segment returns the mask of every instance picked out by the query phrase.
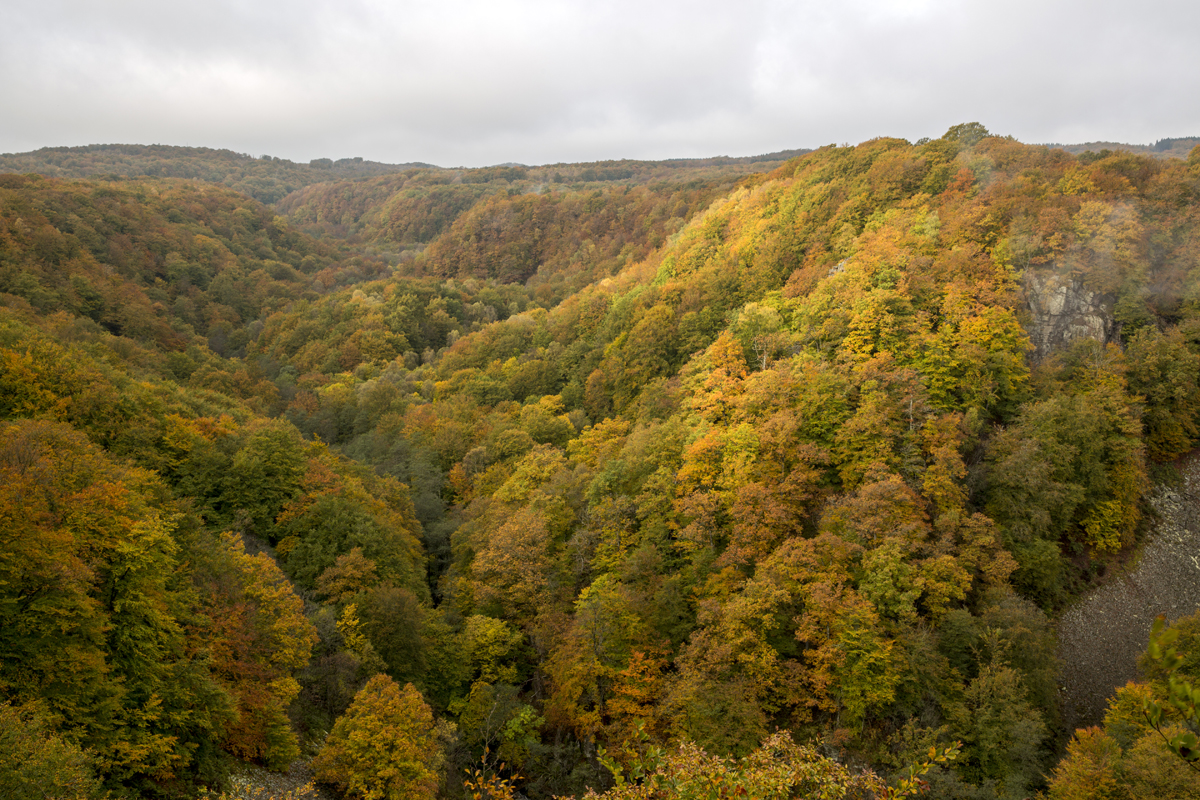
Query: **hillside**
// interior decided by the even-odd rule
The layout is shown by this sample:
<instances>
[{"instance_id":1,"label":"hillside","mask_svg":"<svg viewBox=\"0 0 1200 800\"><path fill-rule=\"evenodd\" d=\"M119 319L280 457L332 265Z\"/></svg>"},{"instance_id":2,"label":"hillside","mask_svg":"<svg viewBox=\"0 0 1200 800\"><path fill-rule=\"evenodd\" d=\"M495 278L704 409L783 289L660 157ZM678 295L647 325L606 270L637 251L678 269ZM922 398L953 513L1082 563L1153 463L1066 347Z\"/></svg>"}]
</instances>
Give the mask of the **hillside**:
<instances>
[{"instance_id":1,"label":"hillside","mask_svg":"<svg viewBox=\"0 0 1200 800\"><path fill-rule=\"evenodd\" d=\"M628 160L542 166L506 165L482 168L445 169L424 163L386 164L357 158L318 158L304 164L268 155L258 156L200 147L113 144L43 148L33 152L0 154L0 173L33 174L67 179L163 177L191 179L225 186L271 205L287 195L311 184L356 180L399 173L432 175L432 183L515 183L521 187L556 184L600 184L616 181L639 185L652 182L696 180L765 171L807 150L798 150L747 157L637 161Z\"/></svg>"},{"instance_id":2,"label":"hillside","mask_svg":"<svg viewBox=\"0 0 1200 800\"><path fill-rule=\"evenodd\" d=\"M79 147L58 147L17 154L0 154L0 173L37 174L65 179L163 177L190 179L222 185L266 203L273 203L292 191L315 182L351 179L431 166L426 164L391 165L365 161L361 158L315 159L308 164L300 164L267 155L256 157L227 150L157 145L90 145Z\"/></svg>"},{"instance_id":3,"label":"hillside","mask_svg":"<svg viewBox=\"0 0 1200 800\"><path fill-rule=\"evenodd\" d=\"M1152 145L1139 145L1111 142L1091 142L1082 144L1062 145L1046 145L1052 147L1057 147L1078 156L1088 153L1094 156L1107 152L1128 152L1162 159L1169 158L1186 159L1194 147L1200 145L1200 137L1162 138Z\"/></svg>"},{"instance_id":4,"label":"hillside","mask_svg":"<svg viewBox=\"0 0 1200 800\"><path fill-rule=\"evenodd\" d=\"M646 767L655 746L695 743L678 758L746 757L728 779L752 785L759 745L776 729L820 747L810 753L774 737L770 750L862 791L950 749L926 775L930 798L1018 798L1063 781L1082 762L1059 706L1054 618L1145 537L1151 479L1200 440L1200 150L1183 160L1026 146L968 123L921 144L886 138L774 160L432 169L309 184L269 206L226 187L177 178L75 179L0 175L0 465L6 470L0 516L25 533L0 552L0 712L34 721L20 746L69 752L78 784L139 796L177 796L221 781L232 755L279 769L306 748L320 777L361 796L385 773L355 743L385 740L402 763L405 796L468 796L459 777L536 798L580 794ZM1095 735L1118 737L1135 786L1186 780L1186 766L1147 755L1158 733L1127 714ZM839 774L826 755L880 776ZM41 608L75 622L51 626Z\"/></svg>"},{"instance_id":5,"label":"hillside","mask_svg":"<svg viewBox=\"0 0 1200 800\"><path fill-rule=\"evenodd\" d=\"M722 177L717 169L694 180L655 182L643 186L624 181L614 184L591 182L550 187L526 177L494 179L475 171L452 182L441 172L417 172L364 182L320 184L291 194L277 205L293 224L311 233L333 235L382 254L411 274L544 285L557 299L645 258L688 220L747 177L740 169Z\"/></svg>"}]
</instances>

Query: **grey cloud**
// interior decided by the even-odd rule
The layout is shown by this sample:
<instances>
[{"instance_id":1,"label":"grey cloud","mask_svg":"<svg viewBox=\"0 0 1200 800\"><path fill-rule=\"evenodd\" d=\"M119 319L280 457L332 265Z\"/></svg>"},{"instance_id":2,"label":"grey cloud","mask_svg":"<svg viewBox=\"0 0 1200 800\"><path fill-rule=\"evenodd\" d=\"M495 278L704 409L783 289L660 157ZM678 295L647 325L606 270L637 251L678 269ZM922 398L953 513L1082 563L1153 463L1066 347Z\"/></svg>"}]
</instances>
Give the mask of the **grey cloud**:
<instances>
[{"instance_id":1,"label":"grey cloud","mask_svg":"<svg viewBox=\"0 0 1200 800\"><path fill-rule=\"evenodd\" d=\"M425 160L447 165L738 154L894 135L911 138L940 134L949 124L974 119L1026 141L1112 139L1136 141L1200 133L1200 72L1192 67L1200 39L1200 7L1178 2L1144 2L1135 16L1116 2L953 2L946 0L815 2L556 2L327 0L179 3L143 0L99 4L82 0L16 0L0 33L0 106L8 110L0 132L0 151L111 141L199 144L295 158L354 155L389 161Z\"/></svg>"}]
</instances>

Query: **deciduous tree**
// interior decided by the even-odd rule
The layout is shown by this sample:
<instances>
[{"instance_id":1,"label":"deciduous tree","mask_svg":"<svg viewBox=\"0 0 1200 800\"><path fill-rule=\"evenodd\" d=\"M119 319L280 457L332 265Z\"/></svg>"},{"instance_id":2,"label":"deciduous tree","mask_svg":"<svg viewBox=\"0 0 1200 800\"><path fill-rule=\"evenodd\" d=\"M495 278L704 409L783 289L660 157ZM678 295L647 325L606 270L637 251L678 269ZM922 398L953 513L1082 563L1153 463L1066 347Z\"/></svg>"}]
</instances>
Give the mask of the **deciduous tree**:
<instances>
[{"instance_id":1,"label":"deciduous tree","mask_svg":"<svg viewBox=\"0 0 1200 800\"><path fill-rule=\"evenodd\" d=\"M402 688L384 674L372 678L357 694L344 715L338 719L313 763L313 767L319 779L333 783L351 795L366 800L408 800L436 797L444 755L431 709L411 683Z\"/></svg>"}]
</instances>

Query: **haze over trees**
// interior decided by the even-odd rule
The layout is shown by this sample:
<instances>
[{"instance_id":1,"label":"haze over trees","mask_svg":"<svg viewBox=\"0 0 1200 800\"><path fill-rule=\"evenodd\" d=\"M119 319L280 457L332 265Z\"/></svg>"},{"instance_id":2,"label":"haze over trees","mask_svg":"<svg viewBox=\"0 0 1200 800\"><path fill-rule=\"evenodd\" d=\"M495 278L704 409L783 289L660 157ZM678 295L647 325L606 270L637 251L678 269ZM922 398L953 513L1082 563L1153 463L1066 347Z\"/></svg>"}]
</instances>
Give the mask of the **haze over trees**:
<instances>
[{"instance_id":1,"label":"haze over trees","mask_svg":"<svg viewBox=\"0 0 1200 800\"><path fill-rule=\"evenodd\" d=\"M224 784L234 758L281 769L300 756L350 797L640 795L704 775L720 778L693 791L918 791L945 798L1156 796L1190 786L1187 768L1140 717L1142 697L1165 704L1169 687L1148 660L1147 682L1120 689L1101 728L1065 731L1058 709L1053 615L1131 554L1147 530L1145 495L1200 438L1200 149L1184 159L1027 146L967 123L930 142L883 139L780 158L443 170L422 165L288 164L199 149L85 148L5 157L0 166L50 174L0 174L0 724L2 777L26 795L181 797Z\"/></svg>"}]
</instances>

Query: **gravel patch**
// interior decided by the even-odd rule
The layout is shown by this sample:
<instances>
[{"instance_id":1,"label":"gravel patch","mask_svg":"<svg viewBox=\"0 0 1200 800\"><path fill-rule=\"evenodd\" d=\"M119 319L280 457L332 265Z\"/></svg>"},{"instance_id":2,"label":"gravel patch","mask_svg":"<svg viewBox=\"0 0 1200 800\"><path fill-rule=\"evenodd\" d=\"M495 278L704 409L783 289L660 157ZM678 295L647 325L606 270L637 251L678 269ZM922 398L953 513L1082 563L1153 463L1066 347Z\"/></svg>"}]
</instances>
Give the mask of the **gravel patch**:
<instances>
[{"instance_id":1,"label":"gravel patch","mask_svg":"<svg viewBox=\"0 0 1200 800\"><path fill-rule=\"evenodd\" d=\"M1144 545L1135 569L1099 588L1063 614L1058 621L1058 655L1063 665L1059 685L1065 723L1068 731L1102 722L1108 699L1118 687L1141 676L1136 662L1147 646L1151 624L1160 613L1170 621L1200 609L1200 458L1194 455L1178 466L1185 481L1180 488L1159 488L1151 501L1159 520Z\"/></svg>"},{"instance_id":2,"label":"gravel patch","mask_svg":"<svg viewBox=\"0 0 1200 800\"><path fill-rule=\"evenodd\" d=\"M285 772L273 772L252 764L245 763L238 766L231 777L231 786L226 795L230 800L338 800L325 784L316 784L308 760L298 760Z\"/></svg>"}]
</instances>

